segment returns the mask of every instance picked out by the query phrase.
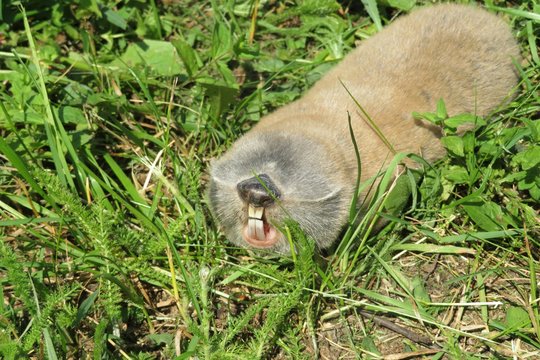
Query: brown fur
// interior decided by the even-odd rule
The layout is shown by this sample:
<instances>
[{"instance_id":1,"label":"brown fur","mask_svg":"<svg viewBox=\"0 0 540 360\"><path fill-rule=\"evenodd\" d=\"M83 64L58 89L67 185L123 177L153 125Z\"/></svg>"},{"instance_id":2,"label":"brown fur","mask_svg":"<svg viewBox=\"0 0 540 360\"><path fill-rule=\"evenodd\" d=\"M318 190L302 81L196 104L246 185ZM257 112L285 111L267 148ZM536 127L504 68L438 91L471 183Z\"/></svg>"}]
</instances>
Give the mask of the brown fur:
<instances>
[{"instance_id":1,"label":"brown fur","mask_svg":"<svg viewBox=\"0 0 540 360\"><path fill-rule=\"evenodd\" d=\"M398 19L378 34L363 42L331 70L300 99L263 118L257 126L236 142L230 151L212 165L210 199L212 209L229 239L239 245L247 245L238 232L246 222L246 205L238 197L235 184L255 174L267 173L284 195L279 203L266 209L267 221L279 223L286 215L283 210L287 211L322 248L328 247L335 240L346 221L357 173L355 155L348 129L347 111L351 114L354 131L362 159L362 181L372 177L392 156L388 149L359 112L340 80L364 108L397 151L419 153L429 162L441 158L445 152L438 138L438 129L432 125L413 119L412 112L434 111L438 99L444 99L449 115L468 112L483 116L492 111L508 97L518 78L512 60L520 58L518 48L507 25L494 15L475 7L449 4L423 8ZM270 249L286 253L290 248L283 238Z\"/></svg>"}]
</instances>

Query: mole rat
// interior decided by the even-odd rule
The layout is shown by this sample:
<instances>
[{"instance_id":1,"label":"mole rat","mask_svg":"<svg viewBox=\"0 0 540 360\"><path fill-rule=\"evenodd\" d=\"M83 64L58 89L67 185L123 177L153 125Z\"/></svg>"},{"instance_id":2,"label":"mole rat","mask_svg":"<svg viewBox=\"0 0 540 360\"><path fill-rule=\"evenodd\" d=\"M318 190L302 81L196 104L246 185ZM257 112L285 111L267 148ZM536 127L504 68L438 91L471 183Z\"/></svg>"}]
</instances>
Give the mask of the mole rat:
<instances>
[{"instance_id":1,"label":"mole rat","mask_svg":"<svg viewBox=\"0 0 540 360\"><path fill-rule=\"evenodd\" d=\"M441 132L436 125L413 118L412 113L433 111L439 99L443 99L449 116L468 112L484 117L506 100L518 81L518 75L513 62L520 57L518 46L507 24L496 16L477 7L453 4L447 4L421 8L401 17L372 37L363 41L299 99L263 117L257 125L235 142L225 154L211 164L208 194L211 211L228 239L236 245L282 253L290 253L289 243L278 227L290 216L316 244L319 249L327 248L336 241L347 222L358 173L356 155L349 129L348 112L361 158L361 181L374 177L393 155L365 118L353 99L358 101L397 152L417 153L430 163L446 155L440 140Z\"/></svg>"}]
</instances>

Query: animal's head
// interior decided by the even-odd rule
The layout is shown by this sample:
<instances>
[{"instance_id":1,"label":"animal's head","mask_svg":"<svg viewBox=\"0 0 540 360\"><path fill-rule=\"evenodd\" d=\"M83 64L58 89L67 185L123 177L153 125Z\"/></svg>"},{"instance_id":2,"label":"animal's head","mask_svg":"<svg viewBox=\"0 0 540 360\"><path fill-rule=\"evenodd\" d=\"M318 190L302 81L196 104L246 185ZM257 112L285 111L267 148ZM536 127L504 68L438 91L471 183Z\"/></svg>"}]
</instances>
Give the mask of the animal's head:
<instances>
[{"instance_id":1,"label":"animal's head","mask_svg":"<svg viewBox=\"0 0 540 360\"><path fill-rule=\"evenodd\" d=\"M276 132L257 132L248 134L235 143L225 155L212 164L210 173L209 198L212 212L230 241L240 246L269 250L282 253L290 253L289 242L278 229L285 219L290 218L297 222L305 233L314 239L319 248L326 248L337 238L347 218L352 189L343 182L344 171L329 154L329 149L310 137Z\"/></svg>"}]
</instances>

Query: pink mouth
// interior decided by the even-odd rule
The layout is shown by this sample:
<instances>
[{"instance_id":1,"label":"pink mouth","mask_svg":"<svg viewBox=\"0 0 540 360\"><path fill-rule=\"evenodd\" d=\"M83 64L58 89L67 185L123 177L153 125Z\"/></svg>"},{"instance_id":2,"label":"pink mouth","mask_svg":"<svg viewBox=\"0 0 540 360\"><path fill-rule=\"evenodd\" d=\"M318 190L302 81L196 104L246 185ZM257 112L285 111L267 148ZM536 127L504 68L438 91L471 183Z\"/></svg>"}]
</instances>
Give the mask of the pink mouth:
<instances>
[{"instance_id":1,"label":"pink mouth","mask_svg":"<svg viewBox=\"0 0 540 360\"><path fill-rule=\"evenodd\" d=\"M243 237L246 242L254 247L259 248L267 248L271 247L277 243L279 239L279 232L271 225L264 221L264 234L258 234L256 233L250 234L248 227L248 225L245 225L242 232Z\"/></svg>"}]
</instances>

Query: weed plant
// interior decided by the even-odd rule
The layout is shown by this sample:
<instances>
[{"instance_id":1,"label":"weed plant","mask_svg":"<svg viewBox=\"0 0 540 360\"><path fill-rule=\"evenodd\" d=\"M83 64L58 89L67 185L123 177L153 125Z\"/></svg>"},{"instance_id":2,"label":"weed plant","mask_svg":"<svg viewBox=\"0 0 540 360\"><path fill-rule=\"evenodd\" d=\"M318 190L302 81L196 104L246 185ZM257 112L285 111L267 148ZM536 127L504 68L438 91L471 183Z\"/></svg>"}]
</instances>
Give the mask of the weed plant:
<instances>
[{"instance_id":1,"label":"weed plant","mask_svg":"<svg viewBox=\"0 0 540 360\"><path fill-rule=\"evenodd\" d=\"M0 296L0 359L309 359L396 358L467 359L540 358L540 243L539 214L540 188L540 111L538 38L540 5L535 1L486 1L480 4L508 20L522 48L523 60L515 59L522 79L515 98L484 119L468 114L449 117L442 100L433 112L415 115L442 126L449 156L418 174L406 173L403 179L413 192L409 206L402 213L381 214L391 203L392 173L406 154L398 154L386 172L361 222L354 210L338 248L322 254L292 221L282 229L300 251L290 257L277 257L236 248L226 241L209 214L205 196L208 163L264 115L297 98L361 40L370 37L401 13L424 3L411 0L354 2L329 0L259 1L22 0L0 2ZM466 121L478 125L459 137L456 128ZM372 231L379 216L389 223L379 232Z\"/></svg>"}]
</instances>

